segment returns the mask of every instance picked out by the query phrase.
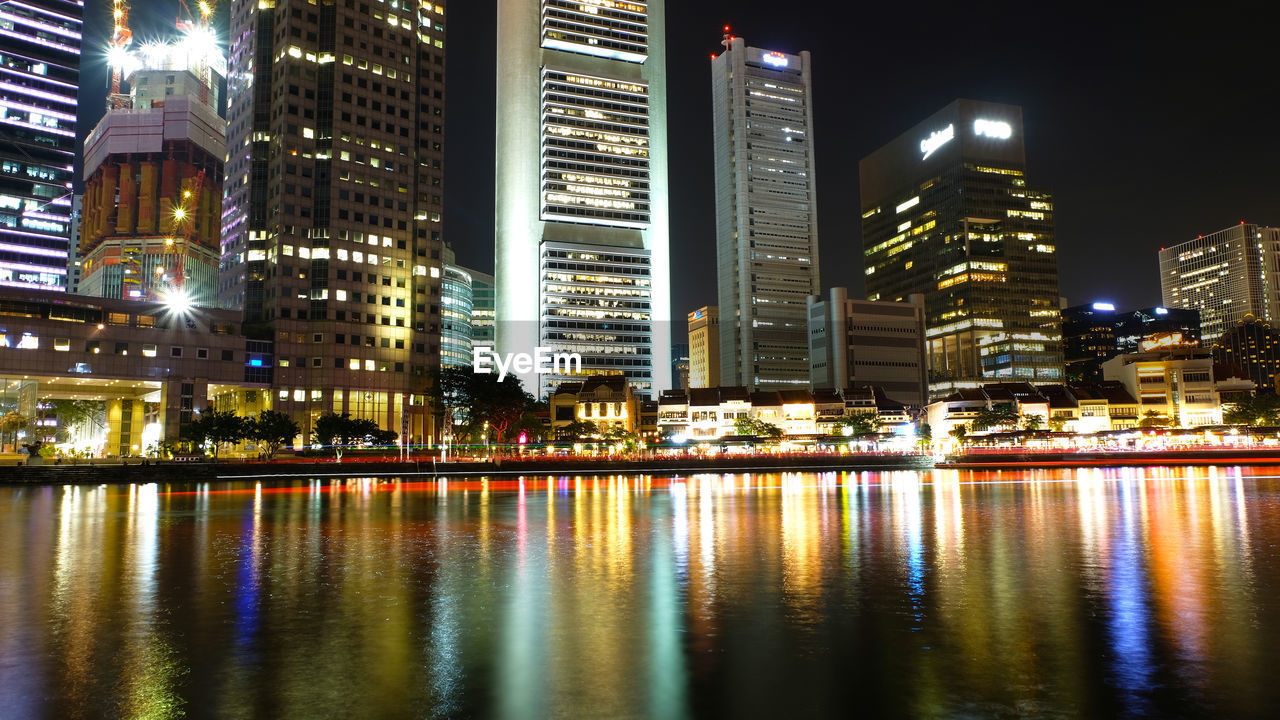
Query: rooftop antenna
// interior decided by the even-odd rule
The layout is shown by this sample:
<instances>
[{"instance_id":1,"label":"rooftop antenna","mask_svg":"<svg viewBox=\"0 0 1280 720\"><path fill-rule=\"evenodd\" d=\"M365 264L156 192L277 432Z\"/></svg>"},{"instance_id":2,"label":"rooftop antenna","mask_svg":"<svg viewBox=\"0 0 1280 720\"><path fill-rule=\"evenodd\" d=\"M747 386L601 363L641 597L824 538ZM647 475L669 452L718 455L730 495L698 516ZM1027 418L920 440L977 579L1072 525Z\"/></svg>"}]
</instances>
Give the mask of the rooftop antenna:
<instances>
[{"instance_id":1,"label":"rooftop antenna","mask_svg":"<svg viewBox=\"0 0 1280 720\"><path fill-rule=\"evenodd\" d=\"M721 44L724 46L726 52L731 49L733 39L734 39L729 25L725 25L723 29L724 31Z\"/></svg>"}]
</instances>

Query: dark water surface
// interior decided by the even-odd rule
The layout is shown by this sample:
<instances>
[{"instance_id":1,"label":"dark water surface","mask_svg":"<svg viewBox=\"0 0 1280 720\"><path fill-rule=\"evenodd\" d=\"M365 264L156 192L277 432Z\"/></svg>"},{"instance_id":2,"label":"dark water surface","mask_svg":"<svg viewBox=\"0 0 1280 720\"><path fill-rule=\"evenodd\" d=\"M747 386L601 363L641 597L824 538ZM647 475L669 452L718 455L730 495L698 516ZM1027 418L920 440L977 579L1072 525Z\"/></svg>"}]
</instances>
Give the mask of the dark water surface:
<instances>
[{"instance_id":1,"label":"dark water surface","mask_svg":"<svg viewBox=\"0 0 1280 720\"><path fill-rule=\"evenodd\" d=\"M1277 717L1280 710L1280 485L1272 469L1150 469L960 473L956 471L577 478L430 483L328 480L283 487L237 484L0 488L0 718L691 717Z\"/></svg>"}]
</instances>

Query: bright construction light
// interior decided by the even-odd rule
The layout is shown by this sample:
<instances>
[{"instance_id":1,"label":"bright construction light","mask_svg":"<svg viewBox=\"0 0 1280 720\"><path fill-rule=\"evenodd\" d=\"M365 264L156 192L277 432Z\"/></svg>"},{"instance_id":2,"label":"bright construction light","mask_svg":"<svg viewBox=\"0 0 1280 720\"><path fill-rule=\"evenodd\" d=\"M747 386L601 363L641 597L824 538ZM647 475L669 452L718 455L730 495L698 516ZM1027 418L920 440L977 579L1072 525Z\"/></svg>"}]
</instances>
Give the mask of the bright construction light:
<instances>
[{"instance_id":1,"label":"bright construction light","mask_svg":"<svg viewBox=\"0 0 1280 720\"><path fill-rule=\"evenodd\" d=\"M180 207L174 210L174 215L175 219L179 220L183 220L186 216L186 210Z\"/></svg>"},{"instance_id":2,"label":"bright construction light","mask_svg":"<svg viewBox=\"0 0 1280 720\"><path fill-rule=\"evenodd\" d=\"M192 300L188 293L180 289L173 289L166 292L163 297L163 301L170 311L176 314L185 314L191 310L192 306Z\"/></svg>"}]
</instances>

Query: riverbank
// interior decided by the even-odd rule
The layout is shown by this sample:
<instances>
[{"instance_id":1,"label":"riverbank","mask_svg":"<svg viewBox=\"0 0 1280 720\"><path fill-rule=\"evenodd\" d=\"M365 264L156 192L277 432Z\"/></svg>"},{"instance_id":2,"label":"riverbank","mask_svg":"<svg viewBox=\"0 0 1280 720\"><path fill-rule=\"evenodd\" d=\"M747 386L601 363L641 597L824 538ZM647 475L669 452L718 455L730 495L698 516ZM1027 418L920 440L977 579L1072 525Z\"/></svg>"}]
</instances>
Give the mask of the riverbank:
<instances>
[{"instance_id":1,"label":"riverbank","mask_svg":"<svg viewBox=\"0 0 1280 720\"><path fill-rule=\"evenodd\" d=\"M950 456L935 466L940 469L1009 469L1087 467L1176 466L1246 465L1254 466L1280 465L1280 449L1266 448L1245 448L1241 449L1167 450L1159 451L1067 452L1024 452L1012 451L990 452L972 452Z\"/></svg>"},{"instance_id":2,"label":"riverbank","mask_svg":"<svg viewBox=\"0 0 1280 720\"><path fill-rule=\"evenodd\" d=\"M257 462L184 463L17 466L0 467L0 484L79 484L172 482L176 479L189 482L248 480L291 480L303 478L375 477L455 477L586 474L598 475L643 473L647 474L859 470L927 470L933 467L933 457L925 455L811 455L777 456L764 455L703 458L653 458L633 460L601 460L501 458L485 462L411 462L359 460L339 463L334 461L273 463Z\"/></svg>"}]
</instances>

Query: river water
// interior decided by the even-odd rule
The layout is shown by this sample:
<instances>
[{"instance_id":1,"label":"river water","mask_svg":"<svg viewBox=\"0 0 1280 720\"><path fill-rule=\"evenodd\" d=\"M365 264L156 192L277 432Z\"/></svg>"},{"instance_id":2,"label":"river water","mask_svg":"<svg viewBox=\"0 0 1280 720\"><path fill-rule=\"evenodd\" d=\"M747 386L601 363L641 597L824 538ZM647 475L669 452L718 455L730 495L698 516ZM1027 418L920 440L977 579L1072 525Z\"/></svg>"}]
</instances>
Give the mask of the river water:
<instances>
[{"instance_id":1,"label":"river water","mask_svg":"<svg viewBox=\"0 0 1280 720\"><path fill-rule=\"evenodd\" d=\"M1280 700L1280 484L1274 470L1238 468L1145 468L992 472L901 472L569 477L463 482L313 481L284 486L231 484L0 488L0 718L709 717L1275 717Z\"/></svg>"}]
</instances>

